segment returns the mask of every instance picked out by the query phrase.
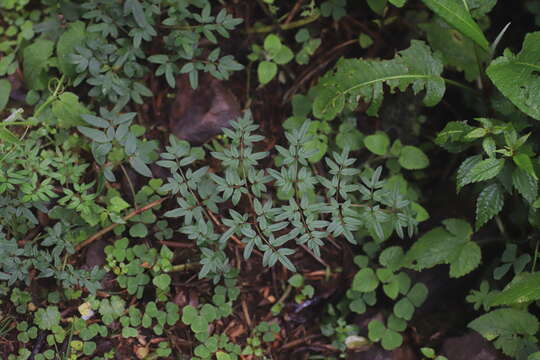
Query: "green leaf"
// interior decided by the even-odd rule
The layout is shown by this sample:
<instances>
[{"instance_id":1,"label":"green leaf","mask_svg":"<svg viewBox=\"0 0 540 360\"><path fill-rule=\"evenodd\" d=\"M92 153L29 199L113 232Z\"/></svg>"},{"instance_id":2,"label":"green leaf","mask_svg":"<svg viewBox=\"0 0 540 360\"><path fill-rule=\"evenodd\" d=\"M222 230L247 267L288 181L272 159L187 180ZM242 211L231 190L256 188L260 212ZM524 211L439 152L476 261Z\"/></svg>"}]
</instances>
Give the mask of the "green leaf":
<instances>
[{"instance_id":1,"label":"green leaf","mask_svg":"<svg viewBox=\"0 0 540 360\"><path fill-rule=\"evenodd\" d=\"M34 90L43 90L47 88L48 78L46 71L47 71L49 64L49 59L53 53L54 44L51 40L39 39L24 49L23 54L23 63L24 79L28 88Z\"/></svg>"},{"instance_id":2,"label":"green leaf","mask_svg":"<svg viewBox=\"0 0 540 360\"><path fill-rule=\"evenodd\" d=\"M115 196L110 199L109 210L116 213L120 213L121 211L126 209L130 207L130 204L128 203L119 196Z\"/></svg>"},{"instance_id":3,"label":"green leaf","mask_svg":"<svg viewBox=\"0 0 540 360\"><path fill-rule=\"evenodd\" d=\"M226 353L222 351L219 351L215 353L216 357L217 360L232 360L232 358Z\"/></svg>"},{"instance_id":4,"label":"green leaf","mask_svg":"<svg viewBox=\"0 0 540 360\"><path fill-rule=\"evenodd\" d=\"M127 338L132 337L136 337L138 336L138 332L137 329L130 327L124 327L122 330L122 337Z\"/></svg>"},{"instance_id":5,"label":"green leaf","mask_svg":"<svg viewBox=\"0 0 540 360\"><path fill-rule=\"evenodd\" d=\"M387 329L383 337L382 336L381 344L384 350L392 350L396 349L401 346L403 342L403 338L402 335L397 332L393 331L394 330Z\"/></svg>"},{"instance_id":6,"label":"green leaf","mask_svg":"<svg viewBox=\"0 0 540 360\"><path fill-rule=\"evenodd\" d=\"M76 74L75 67L77 66L69 61L69 55L73 53L75 48L83 43L86 36L85 23L78 21L73 23L69 24L68 28L59 38L56 48L56 52L58 60L58 66L61 72L68 77L74 77Z\"/></svg>"},{"instance_id":7,"label":"green leaf","mask_svg":"<svg viewBox=\"0 0 540 360\"><path fill-rule=\"evenodd\" d=\"M261 84L264 85L271 81L275 76L276 76L278 68L276 63L268 61L263 61L259 63L257 71L258 75L258 79Z\"/></svg>"},{"instance_id":8,"label":"green leaf","mask_svg":"<svg viewBox=\"0 0 540 360\"><path fill-rule=\"evenodd\" d=\"M535 172L533 164L529 155L523 153L519 153L519 154L513 156L513 160L516 165L536 180L538 180L537 176Z\"/></svg>"},{"instance_id":9,"label":"green leaf","mask_svg":"<svg viewBox=\"0 0 540 360\"><path fill-rule=\"evenodd\" d=\"M299 288L303 286L304 282L304 279L302 275L300 274L295 274L289 278L288 282L291 286L295 288Z\"/></svg>"},{"instance_id":10,"label":"green leaf","mask_svg":"<svg viewBox=\"0 0 540 360\"><path fill-rule=\"evenodd\" d=\"M61 315L59 311L57 306L49 306L45 309L42 308L38 309L35 315L35 322L41 330L51 330L55 326L57 326L60 322Z\"/></svg>"},{"instance_id":11,"label":"green leaf","mask_svg":"<svg viewBox=\"0 0 540 360\"><path fill-rule=\"evenodd\" d=\"M386 328L383 323L379 320L373 320L369 322L368 327L368 336L371 341L378 341L384 336L386 329Z\"/></svg>"},{"instance_id":12,"label":"green leaf","mask_svg":"<svg viewBox=\"0 0 540 360\"><path fill-rule=\"evenodd\" d=\"M505 289L491 298L490 304L491 306L506 305L514 305L532 302L540 299L540 272L533 273L524 273L520 274L520 278L511 282Z\"/></svg>"},{"instance_id":13,"label":"green leaf","mask_svg":"<svg viewBox=\"0 0 540 360\"><path fill-rule=\"evenodd\" d=\"M435 18L431 22L419 25L420 29L425 30L429 42L433 49L440 52L444 60L444 63L457 69L464 72L465 77L468 81L472 81L479 76L478 60L482 61L486 61L489 56L487 52L481 49L475 50L476 46L474 42L449 26L439 18Z\"/></svg>"},{"instance_id":14,"label":"green leaf","mask_svg":"<svg viewBox=\"0 0 540 360\"><path fill-rule=\"evenodd\" d=\"M407 320L411 320L412 316L414 312L415 308L411 301L407 298L403 298L396 302L393 309L393 313L398 317Z\"/></svg>"},{"instance_id":15,"label":"green leaf","mask_svg":"<svg viewBox=\"0 0 540 360\"><path fill-rule=\"evenodd\" d=\"M141 223L138 223L130 227L129 232L130 236L134 237L143 238L147 236L148 234L148 230L146 226L145 225Z\"/></svg>"},{"instance_id":16,"label":"green leaf","mask_svg":"<svg viewBox=\"0 0 540 360\"><path fill-rule=\"evenodd\" d=\"M372 291L376 289L379 283L379 281L373 269L369 268L364 268L357 272L357 273L354 277L352 285L352 289L356 291L363 292L368 292Z\"/></svg>"},{"instance_id":17,"label":"green leaf","mask_svg":"<svg viewBox=\"0 0 540 360\"><path fill-rule=\"evenodd\" d=\"M419 271L423 269L432 267L441 264L450 264L450 277L459 277L464 275L475 269L480 264L481 256L481 252L480 248L477 244L470 240L470 225L465 221L458 219L449 219L444 222L446 229L438 227L428 232L415 242L405 256L404 264Z\"/></svg>"},{"instance_id":18,"label":"green leaf","mask_svg":"<svg viewBox=\"0 0 540 360\"><path fill-rule=\"evenodd\" d=\"M281 50L282 46L283 46L279 37L274 34L269 34L265 39L263 46L265 51L269 54L270 58L274 56Z\"/></svg>"},{"instance_id":19,"label":"green leaf","mask_svg":"<svg viewBox=\"0 0 540 360\"><path fill-rule=\"evenodd\" d=\"M417 308L421 306L427 298L429 292L428 291L427 287L422 283L416 283L411 289L407 296L414 306Z\"/></svg>"},{"instance_id":20,"label":"green leaf","mask_svg":"<svg viewBox=\"0 0 540 360\"><path fill-rule=\"evenodd\" d=\"M144 10L141 4L138 0L127 0L124 5L124 12L131 12L138 26L144 28L149 25L148 24L146 17L144 13Z\"/></svg>"},{"instance_id":21,"label":"green leaf","mask_svg":"<svg viewBox=\"0 0 540 360\"><path fill-rule=\"evenodd\" d=\"M166 290L168 289L170 284L171 284L171 279L169 275L165 274L161 274L153 278L152 283L157 287L162 290Z\"/></svg>"},{"instance_id":22,"label":"green leaf","mask_svg":"<svg viewBox=\"0 0 540 360\"><path fill-rule=\"evenodd\" d=\"M91 128L84 126L77 126L77 129L84 135L96 142L102 143L106 143L110 142L110 140L104 132L93 128Z\"/></svg>"},{"instance_id":23,"label":"green leaf","mask_svg":"<svg viewBox=\"0 0 540 360\"><path fill-rule=\"evenodd\" d=\"M19 144L20 142L19 138L9 130L8 129L4 127L0 127L0 140L11 144Z\"/></svg>"},{"instance_id":24,"label":"green leaf","mask_svg":"<svg viewBox=\"0 0 540 360\"><path fill-rule=\"evenodd\" d=\"M513 186L523 197L530 205L536 200L538 191L538 181L521 168L515 168L512 174L512 182Z\"/></svg>"},{"instance_id":25,"label":"green leaf","mask_svg":"<svg viewBox=\"0 0 540 360\"><path fill-rule=\"evenodd\" d=\"M355 151L358 150L364 146L364 135L353 125L349 123L342 123L339 128L339 131L336 137L336 143L341 150L347 148L351 151Z\"/></svg>"},{"instance_id":26,"label":"green leaf","mask_svg":"<svg viewBox=\"0 0 540 360\"><path fill-rule=\"evenodd\" d=\"M7 104L8 103L11 91L11 84L8 80L4 79L0 79L0 113L3 111Z\"/></svg>"},{"instance_id":27,"label":"green leaf","mask_svg":"<svg viewBox=\"0 0 540 360\"><path fill-rule=\"evenodd\" d=\"M52 103L51 108L52 112L56 118L56 122L60 128L69 128L75 126L83 125L85 123L81 120L81 116L89 114L90 112L84 105L79 102L78 96L70 92L64 92L57 97Z\"/></svg>"},{"instance_id":28,"label":"green leaf","mask_svg":"<svg viewBox=\"0 0 540 360\"><path fill-rule=\"evenodd\" d=\"M483 189L479 196L477 200L476 207L476 221L475 226L477 230L481 228L484 224L490 220L502 210L504 203L504 195L503 190L500 185L495 183L490 185Z\"/></svg>"},{"instance_id":29,"label":"green leaf","mask_svg":"<svg viewBox=\"0 0 540 360\"><path fill-rule=\"evenodd\" d=\"M540 70L540 32L534 32L526 35L521 52L516 55L512 54L509 50L504 51L504 55L494 60L485 71L496 87L515 105L523 112L537 120L540 120L540 78L539 74Z\"/></svg>"},{"instance_id":30,"label":"green leaf","mask_svg":"<svg viewBox=\"0 0 540 360\"><path fill-rule=\"evenodd\" d=\"M183 308L182 321L182 322L187 325L191 325L196 318L198 317L198 313L196 308L190 305L189 305Z\"/></svg>"},{"instance_id":31,"label":"green leaf","mask_svg":"<svg viewBox=\"0 0 540 360\"><path fill-rule=\"evenodd\" d=\"M364 139L364 144L368 150L377 155L383 156L387 153L390 142L389 136L382 132L378 132L378 133L371 135L366 136Z\"/></svg>"},{"instance_id":32,"label":"green leaf","mask_svg":"<svg viewBox=\"0 0 540 360\"><path fill-rule=\"evenodd\" d=\"M289 62L294 58L294 54L290 48L284 45L280 50L273 58L272 60L276 63L280 65L281 65L285 64Z\"/></svg>"},{"instance_id":33,"label":"green leaf","mask_svg":"<svg viewBox=\"0 0 540 360\"><path fill-rule=\"evenodd\" d=\"M136 171L140 174L147 177L152 177L152 173L149 167L144 163L140 157L136 156L134 157L130 157L129 162L132 167Z\"/></svg>"},{"instance_id":34,"label":"green leaf","mask_svg":"<svg viewBox=\"0 0 540 360\"><path fill-rule=\"evenodd\" d=\"M505 159L488 158L484 160L476 161L478 159L474 159L474 164L470 168L466 174L462 171L458 170L458 190L462 187L468 184L479 182L491 179L499 174L503 167L505 163ZM472 159L470 158L465 161Z\"/></svg>"},{"instance_id":35,"label":"green leaf","mask_svg":"<svg viewBox=\"0 0 540 360\"><path fill-rule=\"evenodd\" d=\"M424 104L430 106L437 104L443 96L445 89L444 81L440 75L443 69L442 61L433 55L429 47L422 41L413 40L409 48L398 53L394 59L388 60L341 59L334 70L326 74L312 92L316 95L313 105L313 113L318 119L331 120L341 113L345 105L354 111L360 98L370 104L368 115L376 115L383 99L383 85L387 85L391 91L399 90L403 91L411 85L415 94L425 89Z\"/></svg>"},{"instance_id":36,"label":"green leaf","mask_svg":"<svg viewBox=\"0 0 540 360\"><path fill-rule=\"evenodd\" d=\"M404 146L401 150L401 152L398 160L400 165L404 168L410 170L425 169L429 164L429 160L423 151L416 147L412 146Z\"/></svg>"},{"instance_id":37,"label":"green leaf","mask_svg":"<svg viewBox=\"0 0 540 360\"><path fill-rule=\"evenodd\" d=\"M442 18L449 24L464 35L471 39L483 49L489 52L489 43L479 26L476 23L464 5L463 0L423 0L424 3L434 12Z\"/></svg>"},{"instance_id":38,"label":"green leaf","mask_svg":"<svg viewBox=\"0 0 540 360\"><path fill-rule=\"evenodd\" d=\"M479 333L490 342L498 337L521 335L527 335L531 336L536 334L539 326L538 321L535 316L525 311L508 308L503 309L497 309L481 316L469 323L468 326Z\"/></svg>"}]
</instances>

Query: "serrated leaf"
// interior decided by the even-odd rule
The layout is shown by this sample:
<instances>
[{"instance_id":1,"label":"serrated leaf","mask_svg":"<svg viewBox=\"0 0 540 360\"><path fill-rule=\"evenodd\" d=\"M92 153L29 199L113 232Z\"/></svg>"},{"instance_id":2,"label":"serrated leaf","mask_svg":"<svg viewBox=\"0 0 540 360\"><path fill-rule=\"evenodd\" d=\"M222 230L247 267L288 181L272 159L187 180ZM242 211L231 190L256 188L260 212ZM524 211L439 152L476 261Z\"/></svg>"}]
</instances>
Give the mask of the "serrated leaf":
<instances>
[{"instance_id":1,"label":"serrated leaf","mask_svg":"<svg viewBox=\"0 0 540 360\"><path fill-rule=\"evenodd\" d=\"M535 301L540 299L540 272L534 272L536 273L520 274L521 277L518 281L512 282L502 291L491 298L490 305L492 306L521 304Z\"/></svg>"},{"instance_id":2,"label":"serrated leaf","mask_svg":"<svg viewBox=\"0 0 540 360\"><path fill-rule=\"evenodd\" d=\"M425 89L424 105L431 106L439 102L445 90L444 81L440 75L443 69L443 63L433 55L429 47L422 41L413 40L409 48L400 52L394 59L388 60L341 59L334 70L326 74L315 88L316 97L313 103L313 114L318 118L326 120L333 120L346 104L352 110L356 109L359 98L370 104L368 115L376 115L383 99L383 85L387 85L392 90L404 91L410 85L415 93Z\"/></svg>"},{"instance_id":3,"label":"serrated leaf","mask_svg":"<svg viewBox=\"0 0 540 360\"><path fill-rule=\"evenodd\" d=\"M72 77L76 75L75 67L77 66L69 61L69 55L73 53L75 47L82 44L86 36L85 29L85 23L78 21L69 25L67 30L59 37L56 47L56 52L58 60L58 66L61 72L68 77Z\"/></svg>"},{"instance_id":4,"label":"serrated leaf","mask_svg":"<svg viewBox=\"0 0 540 360\"><path fill-rule=\"evenodd\" d=\"M498 337L503 336L528 335L533 336L538 330L539 324L535 316L525 311L507 308L505 309L497 309L481 316L469 323L468 326L482 335L486 339L491 341Z\"/></svg>"},{"instance_id":5,"label":"serrated leaf","mask_svg":"<svg viewBox=\"0 0 540 360\"><path fill-rule=\"evenodd\" d=\"M450 277L459 277L464 275L475 269L480 264L481 256L481 251L479 246L471 240L469 232L455 226L456 224L467 223L459 219L455 219L456 221L446 223L448 231L442 227L438 227L430 231L417 240L406 254L404 260L404 265L419 271L423 269L432 267L441 264L450 264Z\"/></svg>"},{"instance_id":6,"label":"serrated leaf","mask_svg":"<svg viewBox=\"0 0 540 360\"><path fill-rule=\"evenodd\" d=\"M488 158L488 159L478 161L471 166L467 173L460 173L461 167L458 171L458 189L468 184L489 180L498 175L503 168L505 163L505 159Z\"/></svg>"},{"instance_id":7,"label":"serrated leaf","mask_svg":"<svg viewBox=\"0 0 540 360\"><path fill-rule=\"evenodd\" d=\"M23 63L24 79L28 88L34 90L42 90L46 89L48 80L46 72L49 65L48 63L53 51L54 44L51 40L40 39L35 41L24 49L23 54Z\"/></svg>"},{"instance_id":8,"label":"serrated leaf","mask_svg":"<svg viewBox=\"0 0 540 360\"><path fill-rule=\"evenodd\" d=\"M58 126L62 128L68 128L84 124L84 123L81 119L81 115L87 114L90 112L84 105L79 102L78 96L70 92L64 92L52 103L51 108L53 114L55 115Z\"/></svg>"},{"instance_id":9,"label":"serrated leaf","mask_svg":"<svg viewBox=\"0 0 540 360\"><path fill-rule=\"evenodd\" d=\"M504 55L494 60L485 71L496 87L515 105L523 112L537 120L540 120L540 77L538 73L540 69L540 32L534 32L526 35L523 44L521 52L515 56L509 51L505 51Z\"/></svg>"},{"instance_id":10,"label":"serrated leaf","mask_svg":"<svg viewBox=\"0 0 540 360\"><path fill-rule=\"evenodd\" d=\"M486 51L489 51L489 43L479 26L476 23L464 5L463 0L422 0L429 8L457 30L472 40Z\"/></svg>"},{"instance_id":11,"label":"serrated leaf","mask_svg":"<svg viewBox=\"0 0 540 360\"><path fill-rule=\"evenodd\" d=\"M521 168L515 168L512 174L512 183L514 188L526 199L529 204L531 204L536 200L538 192L538 181Z\"/></svg>"},{"instance_id":12,"label":"serrated leaf","mask_svg":"<svg viewBox=\"0 0 540 360\"><path fill-rule=\"evenodd\" d=\"M490 220L502 210L504 203L504 194L502 189L500 185L496 184L491 184L482 190L478 197L476 205L476 221L475 226L477 230Z\"/></svg>"}]
</instances>

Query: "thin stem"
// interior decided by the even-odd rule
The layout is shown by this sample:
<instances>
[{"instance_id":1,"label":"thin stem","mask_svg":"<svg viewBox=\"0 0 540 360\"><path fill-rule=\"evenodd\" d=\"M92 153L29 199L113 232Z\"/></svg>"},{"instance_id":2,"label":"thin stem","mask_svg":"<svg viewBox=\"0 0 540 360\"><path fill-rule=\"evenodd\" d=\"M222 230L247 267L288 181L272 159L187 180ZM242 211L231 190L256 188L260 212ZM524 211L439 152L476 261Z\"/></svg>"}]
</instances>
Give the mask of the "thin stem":
<instances>
[{"instance_id":1,"label":"thin stem","mask_svg":"<svg viewBox=\"0 0 540 360\"><path fill-rule=\"evenodd\" d=\"M104 228L88 238L83 242L79 244L75 247L75 251L77 252L101 237L111 231L119 225L118 223L114 223ZM134 210L127 215L122 218L125 222L126 221L139 214L143 212L159 205L169 198L165 197L154 201L140 208Z\"/></svg>"},{"instance_id":2,"label":"thin stem","mask_svg":"<svg viewBox=\"0 0 540 360\"><path fill-rule=\"evenodd\" d=\"M292 22L284 24L270 25L260 27L256 27L248 29L247 32L248 34L259 33L268 33L273 31L277 28L284 31L293 29L304 26L308 24L317 20L320 16L319 13L311 16Z\"/></svg>"},{"instance_id":3,"label":"thin stem","mask_svg":"<svg viewBox=\"0 0 540 360\"><path fill-rule=\"evenodd\" d=\"M170 271L168 272L181 272L190 270L201 266L201 264L199 263L185 263L187 264L183 264L173 265Z\"/></svg>"},{"instance_id":4,"label":"thin stem","mask_svg":"<svg viewBox=\"0 0 540 360\"><path fill-rule=\"evenodd\" d=\"M136 199L136 195L135 191L134 186L124 166L121 163L120 167L125 176L131 191L133 199L133 205L136 210L138 206Z\"/></svg>"}]
</instances>

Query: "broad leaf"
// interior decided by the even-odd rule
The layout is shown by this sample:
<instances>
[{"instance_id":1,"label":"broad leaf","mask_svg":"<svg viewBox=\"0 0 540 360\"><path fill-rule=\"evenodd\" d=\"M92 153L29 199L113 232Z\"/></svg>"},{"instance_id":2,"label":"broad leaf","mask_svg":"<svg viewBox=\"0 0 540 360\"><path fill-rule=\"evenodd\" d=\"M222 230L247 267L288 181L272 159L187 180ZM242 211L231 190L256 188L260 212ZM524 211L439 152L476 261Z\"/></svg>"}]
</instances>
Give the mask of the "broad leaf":
<instances>
[{"instance_id":1,"label":"broad leaf","mask_svg":"<svg viewBox=\"0 0 540 360\"><path fill-rule=\"evenodd\" d=\"M68 30L63 33L58 40L56 51L58 59L58 66L61 72L67 76L72 77L76 75L75 66L77 66L69 61L69 55L73 53L75 47L82 44L86 35L84 23L78 21L69 25Z\"/></svg>"},{"instance_id":2,"label":"broad leaf","mask_svg":"<svg viewBox=\"0 0 540 360\"><path fill-rule=\"evenodd\" d=\"M498 89L522 111L537 120L540 120L540 32L534 32L526 35L521 52L515 56L510 50L505 50L504 55L494 60L486 70L487 74Z\"/></svg>"},{"instance_id":3,"label":"broad leaf","mask_svg":"<svg viewBox=\"0 0 540 360\"><path fill-rule=\"evenodd\" d=\"M429 159L424 152L420 149L416 147L412 146L404 146L401 150L401 152L398 160L400 165L404 168L410 170L425 169L429 164Z\"/></svg>"},{"instance_id":4,"label":"broad leaf","mask_svg":"<svg viewBox=\"0 0 540 360\"><path fill-rule=\"evenodd\" d=\"M501 292L494 296L491 300L490 305L494 306L501 305L512 305L532 302L540 299L540 272L536 272L534 273L520 274L520 279L513 281Z\"/></svg>"},{"instance_id":5,"label":"broad leaf","mask_svg":"<svg viewBox=\"0 0 540 360\"><path fill-rule=\"evenodd\" d=\"M371 104L368 110L368 115L376 115L383 99L383 85L387 85L393 92L397 89L404 91L410 85L415 93L425 90L424 103L428 106L433 106L441 100L445 90L444 80L440 76L443 69L442 61L433 55L429 47L422 41L413 40L409 48L400 52L394 59L386 60L341 59L335 69L323 76L313 92L316 96L313 105L313 114L318 118L330 120L336 117L346 105L352 110L356 109L359 99Z\"/></svg>"},{"instance_id":6,"label":"broad leaf","mask_svg":"<svg viewBox=\"0 0 540 360\"><path fill-rule=\"evenodd\" d=\"M39 39L24 49L23 54L23 59L24 79L28 88L34 90L44 90L47 86L47 80L48 82L46 71L48 68L48 61L52 54L54 43L49 40Z\"/></svg>"},{"instance_id":7,"label":"broad leaf","mask_svg":"<svg viewBox=\"0 0 540 360\"><path fill-rule=\"evenodd\" d=\"M460 167L458 171L457 182L458 190L465 185L488 180L498 175L504 166L506 160L502 159L490 158L479 161L479 158L468 158Z\"/></svg>"},{"instance_id":8,"label":"broad leaf","mask_svg":"<svg viewBox=\"0 0 540 360\"><path fill-rule=\"evenodd\" d=\"M60 128L69 128L74 126L83 125L84 123L81 119L81 115L90 113L90 111L83 105L79 102L78 96L70 92L64 92L55 100L53 102L51 106L52 112L56 118L55 120Z\"/></svg>"},{"instance_id":9,"label":"broad leaf","mask_svg":"<svg viewBox=\"0 0 540 360\"><path fill-rule=\"evenodd\" d=\"M476 222L475 226L477 230L490 220L502 210L504 202L504 196L503 191L500 185L496 184L491 184L482 190L477 200L476 207Z\"/></svg>"},{"instance_id":10,"label":"broad leaf","mask_svg":"<svg viewBox=\"0 0 540 360\"><path fill-rule=\"evenodd\" d=\"M491 341L498 337L503 336L528 335L534 335L538 330L539 324L535 316L525 311L507 308L508 309L497 309L479 317L471 322L468 326L482 335L486 339Z\"/></svg>"},{"instance_id":11,"label":"broad leaf","mask_svg":"<svg viewBox=\"0 0 540 360\"><path fill-rule=\"evenodd\" d=\"M424 3L433 11L442 18L449 24L464 35L471 39L483 49L489 52L489 43L478 25L474 20L465 6L462 0L423 0Z\"/></svg>"},{"instance_id":12,"label":"broad leaf","mask_svg":"<svg viewBox=\"0 0 540 360\"><path fill-rule=\"evenodd\" d=\"M0 79L0 112L2 112L7 104L8 103L11 91L11 84L8 80L4 79Z\"/></svg>"},{"instance_id":13,"label":"broad leaf","mask_svg":"<svg viewBox=\"0 0 540 360\"><path fill-rule=\"evenodd\" d=\"M538 191L538 180L535 179L524 170L520 168L515 168L512 174L512 183L514 188L531 204L536 200Z\"/></svg>"},{"instance_id":14,"label":"broad leaf","mask_svg":"<svg viewBox=\"0 0 540 360\"><path fill-rule=\"evenodd\" d=\"M405 256L404 265L412 268L418 271L441 264L450 264L450 277L459 277L464 275L475 269L479 264L481 260L481 251L479 246L470 239L472 230L467 222L459 219L449 219L444 222L446 229L438 227L430 231L421 237L411 248Z\"/></svg>"}]
</instances>

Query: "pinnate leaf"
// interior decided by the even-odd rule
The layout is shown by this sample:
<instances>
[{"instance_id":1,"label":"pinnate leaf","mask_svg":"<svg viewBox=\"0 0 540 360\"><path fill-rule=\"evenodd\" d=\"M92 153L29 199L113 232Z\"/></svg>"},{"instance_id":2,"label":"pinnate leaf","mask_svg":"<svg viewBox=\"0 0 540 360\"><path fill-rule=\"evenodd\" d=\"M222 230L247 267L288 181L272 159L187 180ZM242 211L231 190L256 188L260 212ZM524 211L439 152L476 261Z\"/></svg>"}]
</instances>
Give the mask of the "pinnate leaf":
<instances>
[{"instance_id":1,"label":"pinnate leaf","mask_svg":"<svg viewBox=\"0 0 540 360\"><path fill-rule=\"evenodd\" d=\"M335 69L324 76L316 87L314 92L316 96L313 105L313 114L318 118L328 120L335 118L343 109L346 104L351 110L356 109L359 98L370 104L368 111L368 115L376 115L383 99L383 85L387 85L392 91L399 89L403 91L410 85L415 93L425 90L424 105L432 106L439 102L445 90L444 81L440 75L443 69L443 65L439 58L434 56L428 46L422 41L413 40L409 48L400 52L394 59L386 60L341 59Z\"/></svg>"}]
</instances>

